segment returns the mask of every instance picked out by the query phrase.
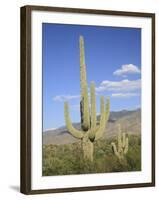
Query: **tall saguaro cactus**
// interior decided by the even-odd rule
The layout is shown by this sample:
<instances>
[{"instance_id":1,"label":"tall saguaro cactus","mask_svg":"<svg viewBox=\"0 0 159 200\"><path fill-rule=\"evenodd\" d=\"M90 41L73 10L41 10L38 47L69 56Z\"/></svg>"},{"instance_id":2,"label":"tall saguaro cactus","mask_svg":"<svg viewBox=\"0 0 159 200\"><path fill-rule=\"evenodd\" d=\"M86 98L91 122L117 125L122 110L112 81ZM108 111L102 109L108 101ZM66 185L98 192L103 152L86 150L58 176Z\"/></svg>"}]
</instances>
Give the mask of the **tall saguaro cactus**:
<instances>
[{"instance_id":1,"label":"tall saguaro cactus","mask_svg":"<svg viewBox=\"0 0 159 200\"><path fill-rule=\"evenodd\" d=\"M119 159L120 160L124 159L124 154L125 156L128 151L128 142L129 144L128 140L128 136L127 138L124 132L121 132L121 127L119 123L118 126L118 137L117 135L118 143L118 148L114 142L111 143L113 150L114 153Z\"/></svg>"},{"instance_id":2,"label":"tall saguaro cactus","mask_svg":"<svg viewBox=\"0 0 159 200\"><path fill-rule=\"evenodd\" d=\"M92 80L90 87L90 102L91 106L89 108L89 102L88 87L87 82L86 69L84 51L84 40L82 36L80 36L80 74L81 96L80 102L81 122L81 130L78 130L74 128L71 122L70 116L69 113L69 107L68 102L65 102L64 106L65 116L65 122L69 133L73 135L76 138L81 139L84 159L91 161L93 161L93 148L94 150L93 142L97 140L102 137L109 117L110 107L110 101L108 98L105 104L105 100L103 95L100 98L100 120L99 125L97 125L96 114L96 105L95 88L95 84Z\"/></svg>"}]
</instances>

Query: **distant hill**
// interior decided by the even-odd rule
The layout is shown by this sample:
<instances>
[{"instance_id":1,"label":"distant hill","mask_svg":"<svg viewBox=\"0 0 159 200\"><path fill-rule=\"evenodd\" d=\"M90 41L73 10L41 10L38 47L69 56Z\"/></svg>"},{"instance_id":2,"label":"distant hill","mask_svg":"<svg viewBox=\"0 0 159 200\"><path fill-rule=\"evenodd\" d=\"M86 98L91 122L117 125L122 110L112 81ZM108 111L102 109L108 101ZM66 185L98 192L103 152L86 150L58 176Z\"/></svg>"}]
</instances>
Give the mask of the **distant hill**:
<instances>
[{"instance_id":1,"label":"distant hill","mask_svg":"<svg viewBox=\"0 0 159 200\"><path fill-rule=\"evenodd\" d=\"M141 134L141 110L139 109L131 111L125 110L124 110L116 112L111 112L110 115L109 120L106 127L103 137L114 137L117 133L117 124L120 123L123 131L128 134L139 135ZM78 141L78 140L68 133L66 127L61 127L61 128L50 130L45 131L43 134L43 144L65 144L72 143ZM80 123L73 123L73 126L80 130ZM101 116L97 116L97 120L99 120Z\"/></svg>"}]
</instances>

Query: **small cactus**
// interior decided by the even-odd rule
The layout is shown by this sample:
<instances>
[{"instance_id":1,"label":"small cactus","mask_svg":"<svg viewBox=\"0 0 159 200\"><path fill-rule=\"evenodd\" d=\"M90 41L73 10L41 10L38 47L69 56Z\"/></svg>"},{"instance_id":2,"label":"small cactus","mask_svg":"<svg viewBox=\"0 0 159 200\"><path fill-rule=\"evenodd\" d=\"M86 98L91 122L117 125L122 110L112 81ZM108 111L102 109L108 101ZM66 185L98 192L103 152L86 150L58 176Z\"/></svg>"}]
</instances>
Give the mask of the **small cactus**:
<instances>
[{"instance_id":1,"label":"small cactus","mask_svg":"<svg viewBox=\"0 0 159 200\"><path fill-rule=\"evenodd\" d=\"M128 137L125 136L127 135L123 132L121 132L121 127L119 123L118 126L118 134L117 139L118 143L116 147L116 144L113 142L111 143L113 151L113 152L118 158L120 160L124 159L124 155L126 155L128 151L128 143L129 145Z\"/></svg>"}]
</instances>

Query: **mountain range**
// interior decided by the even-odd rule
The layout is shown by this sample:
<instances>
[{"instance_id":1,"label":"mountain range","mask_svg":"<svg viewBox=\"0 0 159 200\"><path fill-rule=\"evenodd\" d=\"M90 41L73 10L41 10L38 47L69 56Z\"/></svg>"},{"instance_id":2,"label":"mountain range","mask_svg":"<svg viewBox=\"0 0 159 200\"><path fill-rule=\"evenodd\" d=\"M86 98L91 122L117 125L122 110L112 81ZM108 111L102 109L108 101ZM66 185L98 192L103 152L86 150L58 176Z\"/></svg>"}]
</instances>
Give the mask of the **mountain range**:
<instances>
[{"instance_id":1,"label":"mountain range","mask_svg":"<svg viewBox=\"0 0 159 200\"><path fill-rule=\"evenodd\" d=\"M135 109L137 110L128 111L130 110L114 111L110 112L110 114L108 122L104 132L103 137L113 137L117 135L117 124L120 124L121 126L122 131L123 131L127 134L141 135L141 109ZM67 144L71 143L76 142L79 140L75 138L68 132L66 127L64 126L57 129L51 129L43 132L43 143L44 145L53 144L58 145L63 144ZM73 123L73 126L78 129L80 129L80 123ZM97 121L99 121L100 117L101 116L97 116Z\"/></svg>"}]
</instances>

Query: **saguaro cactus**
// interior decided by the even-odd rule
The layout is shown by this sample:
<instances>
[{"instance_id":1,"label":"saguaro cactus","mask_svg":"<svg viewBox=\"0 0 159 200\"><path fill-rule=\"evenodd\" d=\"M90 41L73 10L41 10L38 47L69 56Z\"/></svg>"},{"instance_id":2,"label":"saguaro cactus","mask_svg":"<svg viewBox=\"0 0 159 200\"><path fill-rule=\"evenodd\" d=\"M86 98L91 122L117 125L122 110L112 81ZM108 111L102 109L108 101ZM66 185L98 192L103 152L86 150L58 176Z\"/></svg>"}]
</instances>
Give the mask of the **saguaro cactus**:
<instances>
[{"instance_id":1,"label":"saguaro cactus","mask_svg":"<svg viewBox=\"0 0 159 200\"><path fill-rule=\"evenodd\" d=\"M75 137L79 139L81 139L83 152L84 159L91 161L93 161L93 142L101 138L104 132L108 118L109 118L110 106L110 101L108 98L105 104L105 100L103 95L100 98L100 120L99 125L97 125L96 114L96 105L95 88L95 84L92 80L90 87L90 102L91 106L89 108L89 100L88 89L86 73L86 69L84 51L84 40L82 36L80 36L80 74L81 96L80 102L81 124L81 130L78 130L74 128L71 122L70 116L69 113L69 107L68 102L65 102L64 106L65 116L65 120L68 131L71 134Z\"/></svg>"},{"instance_id":2,"label":"saguaro cactus","mask_svg":"<svg viewBox=\"0 0 159 200\"><path fill-rule=\"evenodd\" d=\"M118 126L118 134L117 138L118 142L118 148L114 142L111 143L112 147L114 153L119 159L120 160L124 159L124 155L128 152L128 142L129 144L128 138L124 132L121 132L121 127L119 123Z\"/></svg>"}]
</instances>

